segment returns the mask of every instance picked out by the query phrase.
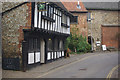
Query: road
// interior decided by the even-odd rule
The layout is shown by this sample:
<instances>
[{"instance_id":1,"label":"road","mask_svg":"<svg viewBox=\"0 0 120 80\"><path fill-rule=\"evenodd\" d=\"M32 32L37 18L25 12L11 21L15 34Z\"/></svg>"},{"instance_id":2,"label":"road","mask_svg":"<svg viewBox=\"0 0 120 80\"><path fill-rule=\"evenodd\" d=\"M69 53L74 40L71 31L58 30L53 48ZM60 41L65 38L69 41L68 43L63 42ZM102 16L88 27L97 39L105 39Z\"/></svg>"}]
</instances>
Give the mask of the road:
<instances>
[{"instance_id":1,"label":"road","mask_svg":"<svg viewBox=\"0 0 120 80\"><path fill-rule=\"evenodd\" d=\"M118 54L116 53L103 53L105 54L100 53L102 54L91 55L93 56L88 56L82 59L79 59L78 61L68 64L67 64L63 66L50 71L44 74L37 77L38 78L106 78L111 70L116 66L118 65Z\"/></svg>"}]
</instances>

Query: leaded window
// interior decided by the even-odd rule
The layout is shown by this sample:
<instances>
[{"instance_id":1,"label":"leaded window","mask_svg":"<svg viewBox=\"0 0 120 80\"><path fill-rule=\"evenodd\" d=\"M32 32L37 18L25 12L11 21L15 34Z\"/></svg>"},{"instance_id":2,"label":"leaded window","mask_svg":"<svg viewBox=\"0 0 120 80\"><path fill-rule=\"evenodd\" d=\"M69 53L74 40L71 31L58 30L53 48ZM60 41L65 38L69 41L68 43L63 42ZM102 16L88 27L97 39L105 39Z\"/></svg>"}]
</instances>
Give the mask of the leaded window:
<instances>
[{"instance_id":1,"label":"leaded window","mask_svg":"<svg viewBox=\"0 0 120 80\"><path fill-rule=\"evenodd\" d=\"M50 38L48 41L48 51L52 51L53 50L53 46L52 41Z\"/></svg>"},{"instance_id":2,"label":"leaded window","mask_svg":"<svg viewBox=\"0 0 120 80\"><path fill-rule=\"evenodd\" d=\"M40 39L38 38L29 38L28 43L28 51L32 52L31 51L33 52L34 51L40 51Z\"/></svg>"},{"instance_id":3,"label":"leaded window","mask_svg":"<svg viewBox=\"0 0 120 80\"><path fill-rule=\"evenodd\" d=\"M71 19L70 20L71 24L78 24L78 16L75 16Z\"/></svg>"}]
</instances>

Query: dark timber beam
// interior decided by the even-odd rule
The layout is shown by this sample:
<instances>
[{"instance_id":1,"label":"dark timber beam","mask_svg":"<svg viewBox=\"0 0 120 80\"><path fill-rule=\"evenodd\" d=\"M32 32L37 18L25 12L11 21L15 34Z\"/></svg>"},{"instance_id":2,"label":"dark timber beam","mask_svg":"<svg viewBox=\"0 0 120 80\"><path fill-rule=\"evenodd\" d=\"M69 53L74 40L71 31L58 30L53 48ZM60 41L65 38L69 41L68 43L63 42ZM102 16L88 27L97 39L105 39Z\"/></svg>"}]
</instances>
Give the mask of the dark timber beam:
<instances>
[{"instance_id":1,"label":"dark timber beam","mask_svg":"<svg viewBox=\"0 0 120 80\"><path fill-rule=\"evenodd\" d=\"M31 13L32 13L31 25L31 29L33 29L34 25L34 16L35 12L34 14L35 10L35 2L32 2L31 8L32 7Z\"/></svg>"}]
</instances>

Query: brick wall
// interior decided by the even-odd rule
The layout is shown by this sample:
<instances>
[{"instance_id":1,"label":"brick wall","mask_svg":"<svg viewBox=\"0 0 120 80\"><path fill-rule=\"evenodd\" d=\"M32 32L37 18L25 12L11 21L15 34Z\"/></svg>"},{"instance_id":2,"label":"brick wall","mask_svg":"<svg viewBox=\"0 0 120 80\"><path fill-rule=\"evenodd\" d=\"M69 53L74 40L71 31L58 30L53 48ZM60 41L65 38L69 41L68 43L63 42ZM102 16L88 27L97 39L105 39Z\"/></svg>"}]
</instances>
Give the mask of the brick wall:
<instances>
[{"instance_id":1,"label":"brick wall","mask_svg":"<svg viewBox=\"0 0 120 80\"><path fill-rule=\"evenodd\" d=\"M78 24L72 24L70 25L71 29L72 34L73 33L72 28L77 28L78 29L77 34L79 35L83 35L85 37L89 36L88 35L88 31L87 18L87 13L73 13L74 16L78 16Z\"/></svg>"},{"instance_id":2,"label":"brick wall","mask_svg":"<svg viewBox=\"0 0 120 80\"><path fill-rule=\"evenodd\" d=\"M2 48L4 56L3 54L3 56L5 57L9 57L13 58L17 57L21 58L22 52L22 44L21 44L23 39L24 39L23 33L23 29L30 29L31 27L31 3L25 3L27 4L23 4L23 5L16 8L10 11L3 14L2 19ZM8 3L4 3L3 5L3 9L2 7L3 11L4 11L10 8L12 8L17 5L21 3L6 2Z\"/></svg>"},{"instance_id":3,"label":"brick wall","mask_svg":"<svg viewBox=\"0 0 120 80\"><path fill-rule=\"evenodd\" d=\"M118 49L119 45L120 35L119 29L120 31L120 27L116 26L108 26L110 25L106 26L103 25L102 28L102 44L107 46L108 47L113 47Z\"/></svg>"}]
</instances>

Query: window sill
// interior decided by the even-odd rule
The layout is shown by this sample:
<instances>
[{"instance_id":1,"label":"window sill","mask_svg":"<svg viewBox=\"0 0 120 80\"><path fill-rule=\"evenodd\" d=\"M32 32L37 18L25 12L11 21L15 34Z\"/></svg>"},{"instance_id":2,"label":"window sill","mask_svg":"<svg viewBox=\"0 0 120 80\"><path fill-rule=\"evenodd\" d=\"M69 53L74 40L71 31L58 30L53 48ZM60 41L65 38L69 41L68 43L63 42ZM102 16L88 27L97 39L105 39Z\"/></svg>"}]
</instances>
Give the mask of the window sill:
<instances>
[{"instance_id":1,"label":"window sill","mask_svg":"<svg viewBox=\"0 0 120 80\"><path fill-rule=\"evenodd\" d=\"M55 22L55 20L50 17L42 15L42 19L49 20L47 21Z\"/></svg>"}]
</instances>

